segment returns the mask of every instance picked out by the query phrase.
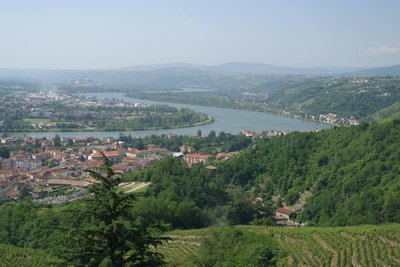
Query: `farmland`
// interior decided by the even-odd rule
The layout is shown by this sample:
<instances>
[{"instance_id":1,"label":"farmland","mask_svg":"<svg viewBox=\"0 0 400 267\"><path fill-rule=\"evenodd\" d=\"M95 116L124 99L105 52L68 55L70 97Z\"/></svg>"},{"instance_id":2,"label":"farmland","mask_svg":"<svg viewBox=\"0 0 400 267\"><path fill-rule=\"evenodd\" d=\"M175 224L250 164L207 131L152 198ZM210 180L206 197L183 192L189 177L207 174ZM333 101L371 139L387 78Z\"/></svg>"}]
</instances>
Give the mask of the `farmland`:
<instances>
[{"instance_id":1,"label":"farmland","mask_svg":"<svg viewBox=\"0 0 400 267\"><path fill-rule=\"evenodd\" d=\"M45 252L40 250L36 250L27 248L22 248L16 247L9 245L0 244L0 251L1 259L0 266L16 267L27 266L56 266L61 263L61 260L49 255Z\"/></svg>"},{"instance_id":2,"label":"farmland","mask_svg":"<svg viewBox=\"0 0 400 267\"><path fill-rule=\"evenodd\" d=\"M273 238L279 242L283 256L277 265L284 266L394 266L400 266L400 225L396 224L391 225L373 226L338 227L320 228L282 228L272 227L238 226L241 230L268 235L273 235ZM203 229L201 230L173 231L168 234L171 240L160 248L160 252L164 254L169 265L172 266L190 266L191 258L195 256L203 238L208 234L209 229Z\"/></svg>"}]
</instances>

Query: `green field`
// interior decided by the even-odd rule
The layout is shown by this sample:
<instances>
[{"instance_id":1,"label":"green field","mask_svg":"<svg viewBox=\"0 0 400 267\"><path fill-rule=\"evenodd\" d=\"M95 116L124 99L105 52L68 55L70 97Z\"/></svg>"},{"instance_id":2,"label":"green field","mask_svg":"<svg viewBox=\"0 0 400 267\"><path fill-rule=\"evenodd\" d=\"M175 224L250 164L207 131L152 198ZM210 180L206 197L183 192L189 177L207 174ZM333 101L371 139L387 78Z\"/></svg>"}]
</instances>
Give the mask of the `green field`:
<instances>
[{"instance_id":1,"label":"green field","mask_svg":"<svg viewBox=\"0 0 400 267\"><path fill-rule=\"evenodd\" d=\"M120 190L126 193L130 193L134 192L137 193L141 193L146 192L148 188L150 185L150 183L138 182L132 182L130 183L125 183L118 185L120 186Z\"/></svg>"},{"instance_id":2,"label":"green field","mask_svg":"<svg viewBox=\"0 0 400 267\"><path fill-rule=\"evenodd\" d=\"M266 234L273 234L274 239L278 241L285 255L279 263L280 266L375 266L400 266L400 225L396 224L391 225L373 226L336 227L322 228L307 227L301 228L262 227L250 226L238 226L241 230ZM191 266L190 259L197 253L197 249L204 237L209 231L208 229L201 230L174 231L167 234L172 239L160 248L160 252L164 254L169 266Z\"/></svg>"}]
</instances>

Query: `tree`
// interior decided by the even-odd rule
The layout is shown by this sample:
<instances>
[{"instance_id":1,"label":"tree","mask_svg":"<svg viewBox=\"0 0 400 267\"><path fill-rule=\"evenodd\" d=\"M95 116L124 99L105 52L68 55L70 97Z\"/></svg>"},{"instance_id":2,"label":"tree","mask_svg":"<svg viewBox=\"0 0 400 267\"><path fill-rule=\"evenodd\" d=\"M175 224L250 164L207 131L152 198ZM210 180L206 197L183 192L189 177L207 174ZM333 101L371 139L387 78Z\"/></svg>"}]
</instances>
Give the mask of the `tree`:
<instances>
[{"instance_id":1,"label":"tree","mask_svg":"<svg viewBox=\"0 0 400 267\"><path fill-rule=\"evenodd\" d=\"M5 147L0 147L0 157L5 158L9 158L10 156L10 151Z\"/></svg>"},{"instance_id":2,"label":"tree","mask_svg":"<svg viewBox=\"0 0 400 267\"><path fill-rule=\"evenodd\" d=\"M252 266L276 266L283 254L280 249L279 244L273 240L272 236L247 232L231 227L226 228L216 228L212 229L207 236L201 243L198 255L194 257L193 262L196 266Z\"/></svg>"},{"instance_id":3,"label":"tree","mask_svg":"<svg viewBox=\"0 0 400 267\"><path fill-rule=\"evenodd\" d=\"M104 156L104 163L99 172L92 170L87 170L98 182L93 184L79 209L70 210L75 217L77 228L69 230L69 245L71 248L68 253L67 258L74 264L88 266L157 266L164 265L163 256L159 253L153 251L152 248L162 243L166 238L156 237L149 233L152 229L146 228L134 215L133 208L135 199L135 195L122 192L118 187L121 182L121 176L115 173L110 166L108 159Z\"/></svg>"},{"instance_id":4,"label":"tree","mask_svg":"<svg viewBox=\"0 0 400 267\"><path fill-rule=\"evenodd\" d=\"M67 141L67 146L73 146L73 140L70 138L68 138Z\"/></svg>"},{"instance_id":5,"label":"tree","mask_svg":"<svg viewBox=\"0 0 400 267\"><path fill-rule=\"evenodd\" d=\"M55 135L54 140L54 146L56 147L60 147L61 145L61 139L59 135Z\"/></svg>"},{"instance_id":6,"label":"tree","mask_svg":"<svg viewBox=\"0 0 400 267\"><path fill-rule=\"evenodd\" d=\"M202 136L202 131L199 129L198 128L197 135L198 137Z\"/></svg>"},{"instance_id":7,"label":"tree","mask_svg":"<svg viewBox=\"0 0 400 267\"><path fill-rule=\"evenodd\" d=\"M209 133L208 137L210 140L214 140L216 137L216 132L213 130L212 129Z\"/></svg>"},{"instance_id":8,"label":"tree","mask_svg":"<svg viewBox=\"0 0 400 267\"><path fill-rule=\"evenodd\" d=\"M141 138L137 140L135 146L136 149L139 150L144 150L145 148L145 146L142 139Z\"/></svg>"}]
</instances>

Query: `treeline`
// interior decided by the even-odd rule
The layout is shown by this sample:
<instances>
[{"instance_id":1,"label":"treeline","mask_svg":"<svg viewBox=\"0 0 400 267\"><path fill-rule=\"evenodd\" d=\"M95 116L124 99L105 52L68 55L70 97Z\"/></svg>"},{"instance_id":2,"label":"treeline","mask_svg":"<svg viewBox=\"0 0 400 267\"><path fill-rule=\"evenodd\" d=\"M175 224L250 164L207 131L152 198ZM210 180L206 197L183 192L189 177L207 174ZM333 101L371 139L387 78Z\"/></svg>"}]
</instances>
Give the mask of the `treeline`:
<instances>
[{"instance_id":1,"label":"treeline","mask_svg":"<svg viewBox=\"0 0 400 267\"><path fill-rule=\"evenodd\" d=\"M123 146L128 147L135 147L136 149L143 150L147 145L152 144L157 145L157 147L165 148L171 151L180 151L180 146L184 145L192 147L193 152L210 153L208 154L223 152L231 152L247 148L252 142L251 138L242 134L234 135L222 131L217 135L213 129L207 136L201 136L201 130L198 130L197 136L182 135L171 137L162 134L161 136L155 135L148 136L141 138L133 138L130 134L128 135L120 134L119 140L124 142Z\"/></svg>"},{"instance_id":2,"label":"treeline","mask_svg":"<svg viewBox=\"0 0 400 267\"><path fill-rule=\"evenodd\" d=\"M96 121L96 128L113 131L114 130L136 130L159 129L168 129L177 128L188 127L212 123L214 119L206 114L202 113L198 113L190 109L183 108L174 112L168 113L162 113L146 114L142 116L120 119L113 119L102 121Z\"/></svg>"}]
</instances>

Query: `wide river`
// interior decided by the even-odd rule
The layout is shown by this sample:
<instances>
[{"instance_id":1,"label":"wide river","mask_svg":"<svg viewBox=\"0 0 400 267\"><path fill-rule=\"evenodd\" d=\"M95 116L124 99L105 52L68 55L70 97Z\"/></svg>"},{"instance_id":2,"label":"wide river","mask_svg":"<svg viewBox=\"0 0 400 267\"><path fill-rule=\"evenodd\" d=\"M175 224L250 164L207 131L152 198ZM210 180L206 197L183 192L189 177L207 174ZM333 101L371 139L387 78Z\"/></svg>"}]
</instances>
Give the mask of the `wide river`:
<instances>
[{"instance_id":1,"label":"wide river","mask_svg":"<svg viewBox=\"0 0 400 267\"><path fill-rule=\"evenodd\" d=\"M90 97L105 98L111 98L122 99L127 102L136 103L159 104L164 104L178 108L189 108L198 112L205 113L215 118L215 122L207 125L192 127L175 129L132 131L102 131L80 132L30 132L26 133L22 132L10 133L10 136L19 136L28 135L34 137L46 137L53 136L57 134L61 137L96 137L100 138L108 136L117 137L122 133L126 135L130 134L135 137L139 137L148 136L153 134L157 135L171 133L175 133L181 135L196 135L199 128L203 135L207 135L211 130L215 130L217 134L221 131L228 133L236 134L244 130L260 131L275 130L300 131L322 129L330 126L325 124L311 122L262 112L249 111L223 108L194 105L161 102L146 100L142 100L126 97L121 93L88 93L83 95Z\"/></svg>"}]
</instances>

